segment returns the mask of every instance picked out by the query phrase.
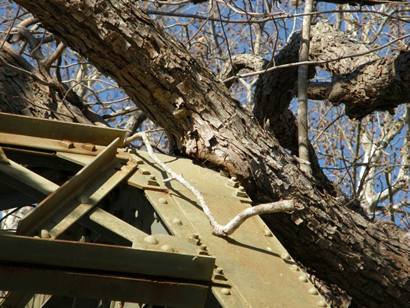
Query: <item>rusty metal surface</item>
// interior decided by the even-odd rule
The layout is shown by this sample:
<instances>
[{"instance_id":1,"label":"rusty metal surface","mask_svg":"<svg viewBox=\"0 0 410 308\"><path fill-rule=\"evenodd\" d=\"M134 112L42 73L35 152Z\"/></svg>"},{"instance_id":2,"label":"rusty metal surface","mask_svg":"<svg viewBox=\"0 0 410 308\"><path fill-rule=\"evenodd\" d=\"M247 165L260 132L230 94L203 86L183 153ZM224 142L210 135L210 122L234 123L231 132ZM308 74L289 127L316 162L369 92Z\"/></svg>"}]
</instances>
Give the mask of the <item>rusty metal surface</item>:
<instances>
[{"instance_id":1,"label":"rusty metal surface","mask_svg":"<svg viewBox=\"0 0 410 308\"><path fill-rule=\"evenodd\" d=\"M0 115L0 119L13 120L15 125L23 121L22 128L11 130L0 125L0 144L16 145L54 153L60 158L84 167L79 173L44 200L47 206L40 210L40 206L20 224L18 231L36 236L43 227L48 227L47 236L57 237L84 216L87 222L99 228L119 241L133 246L129 250L142 255L138 270L153 270L154 264L174 278L191 279L200 275L208 279L212 272L212 292L222 307L307 307L327 306L324 301L302 271L295 265L288 253L259 217L250 218L234 233L228 238L221 238L213 235L208 221L191 193L176 181L163 182L169 176L155 164L145 152L128 152L118 148L122 143L125 131L109 131L95 127L91 130L78 124L64 123L55 124L60 134L65 130L72 130L71 139L60 139L60 135L48 132L41 128L32 133L28 129L29 120ZM229 179L211 170L195 165L189 160L163 155L157 155L174 170L182 175L203 194L216 219L221 223L226 223L238 213L251 205L251 201L244 190L235 179ZM125 181L131 186L143 191L171 235L157 234L149 235L96 206L106 193ZM47 286L40 290L30 289L28 285L23 293L10 293L5 303L9 305L27 303L34 292L52 291L62 295L66 291ZM50 255L42 254L43 258L55 266L67 266L71 252L65 255L60 251ZM201 257L211 260L215 257L217 266L213 268L207 263L206 274L194 273L191 263ZM131 258L124 260L118 255L115 260L123 265L100 263L99 257L93 258L102 267L92 269L102 271L111 267L124 266L127 274L135 260ZM178 266L188 264L189 271L182 276L170 272L169 262L159 257L153 259L147 256L165 254ZM62 280L66 279L67 283L79 280L81 284L89 278L77 273L60 274ZM157 292L163 288L135 281L136 286ZM44 242L48 250L57 249L59 241L49 240ZM82 130L95 133L93 137L80 137ZM119 161L123 166L122 175L112 176L121 171L112 167L119 166ZM40 125L44 125L53 130L54 122L50 121ZM90 270L90 263L93 259L89 257L86 261L87 266L82 269ZM124 288L130 292L132 283L127 280ZM108 277L92 277L97 281L107 281ZM71 199L69 211L63 206ZM100 143L94 137L105 136ZM33 276L41 274L41 269L37 269ZM40 248L31 247L38 252L45 248ZM89 198L94 191L96 199ZM22 256L19 262L28 262ZM55 264L56 260L61 260L61 265ZM113 284L122 282L113 279ZM21 253L16 247L15 254ZM90 253L95 256L100 254Z\"/></svg>"},{"instance_id":2,"label":"rusty metal surface","mask_svg":"<svg viewBox=\"0 0 410 308\"><path fill-rule=\"evenodd\" d=\"M197 204L193 195L184 187L174 180L167 184L169 189L168 193L145 189L146 195L171 232L179 237L189 238L207 253L216 257L217 267L213 282L220 285L213 286L213 292L223 307L272 307L272 303L277 307L316 307L324 301L314 287L308 280L305 275L292 261L286 250L267 228L262 219L256 216L248 220L235 232L227 239L214 236L207 218ZM216 219L221 223L226 223L239 212L250 206L248 202L248 198L241 187L235 181L222 176L216 172L199 166L186 159L178 159L163 155L157 155L174 170L181 174L203 194ZM159 179L163 179L163 173L151 160L146 152L138 152L139 159L145 161L139 168L144 168Z\"/></svg>"}]
</instances>

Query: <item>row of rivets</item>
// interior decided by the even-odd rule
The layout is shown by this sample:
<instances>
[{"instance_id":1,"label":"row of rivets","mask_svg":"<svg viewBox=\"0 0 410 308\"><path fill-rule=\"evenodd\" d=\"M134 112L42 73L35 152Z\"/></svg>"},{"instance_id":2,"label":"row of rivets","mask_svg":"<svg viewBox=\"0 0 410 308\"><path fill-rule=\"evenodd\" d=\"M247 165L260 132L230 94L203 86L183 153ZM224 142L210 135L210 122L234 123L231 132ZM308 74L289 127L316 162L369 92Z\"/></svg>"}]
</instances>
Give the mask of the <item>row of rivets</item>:
<instances>
[{"instance_id":1,"label":"row of rivets","mask_svg":"<svg viewBox=\"0 0 410 308\"><path fill-rule=\"evenodd\" d=\"M218 267L215 269L214 278L218 280L222 280L227 281L227 279L224 275L223 269L220 267Z\"/></svg>"},{"instance_id":2,"label":"row of rivets","mask_svg":"<svg viewBox=\"0 0 410 308\"><path fill-rule=\"evenodd\" d=\"M199 246L199 250L198 254L201 255L209 255L208 250L207 252L207 247L206 245L201 243L201 240L199 235L195 233L193 234L192 234L190 238L195 241L195 245Z\"/></svg>"},{"instance_id":3,"label":"row of rivets","mask_svg":"<svg viewBox=\"0 0 410 308\"><path fill-rule=\"evenodd\" d=\"M234 193L234 196L241 199L241 202L246 202L246 203L250 202L249 196L247 194L244 187L239 184L237 177L234 176L230 178L226 184L226 185L230 187L237 188Z\"/></svg>"},{"instance_id":4,"label":"row of rivets","mask_svg":"<svg viewBox=\"0 0 410 308\"><path fill-rule=\"evenodd\" d=\"M147 244L156 245L160 243L156 237L152 235L149 235L144 238L144 242L149 243ZM160 249L166 252L173 252L176 250L170 246L166 244L165 244L161 246Z\"/></svg>"},{"instance_id":5,"label":"row of rivets","mask_svg":"<svg viewBox=\"0 0 410 308\"><path fill-rule=\"evenodd\" d=\"M141 173L144 175L151 175L148 180L147 183L150 186L160 186L160 185L157 180L155 176L150 174L152 173L148 170L141 168L140 169Z\"/></svg>"},{"instance_id":6,"label":"row of rivets","mask_svg":"<svg viewBox=\"0 0 410 308\"><path fill-rule=\"evenodd\" d=\"M291 269L294 271L299 271L299 269L291 257L287 252L286 252L282 254L281 257L286 263L291 264ZM303 274L298 277L298 280L301 282L307 283L308 281L307 276ZM313 287L308 290L308 293L312 295L318 295L318 291Z\"/></svg>"},{"instance_id":7,"label":"row of rivets","mask_svg":"<svg viewBox=\"0 0 410 308\"><path fill-rule=\"evenodd\" d=\"M148 185L153 186L160 186L158 182L157 181L157 180L155 176L150 176L149 180L148 181Z\"/></svg>"},{"instance_id":8,"label":"row of rivets","mask_svg":"<svg viewBox=\"0 0 410 308\"><path fill-rule=\"evenodd\" d=\"M90 143L84 143L86 144L81 144L81 148L85 149L86 150L91 152L95 152L97 149L95 145ZM70 149L75 148L75 144L71 141L67 140L63 140L59 142L68 149Z\"/></svg>"},{"instance_id":9,"label":"row of rivets","mask_svg":"<svg viewBox=\"0 0 410 308\"><path fill-rule=\"evenodd\" d=\"M281 255L281 257L286 263L291 264L291 269L294 271L299 271L299 268L291 257L287 252L286 252ZM306 283L308 282L308 277L307 279L306 275L303 274L298 277L298 281ZM313 287L308 290L308 294L314 295L318 295L318 292L316 288ZM327 305L325 301L322 300L318 302L318 306L321 307L326 307ZM269 236L269 233L272 235L271 231L267 229L265 231L265 236ZM271 251L271 247L267 247L267 250Z\"/></svg>"},{"instance_id":10,"label":"row of rivets","mask_svg":"<svg viewBox=\"0 0 410 308\"><path fill-rule=\"evenodd\" d=\"M319 294L316 288L314 287L313 287L309 289L308 292L311 295L317 295ZM308 282L308 279L305 274L301 275L298 278L299 281L306 283ZM320 307L327 307L327 305L326 301L322 300L321 300L316 304ZM299 268L295 265L293 265L292 268L297 270L298 272Z\"/></svg>"}]
</instances>

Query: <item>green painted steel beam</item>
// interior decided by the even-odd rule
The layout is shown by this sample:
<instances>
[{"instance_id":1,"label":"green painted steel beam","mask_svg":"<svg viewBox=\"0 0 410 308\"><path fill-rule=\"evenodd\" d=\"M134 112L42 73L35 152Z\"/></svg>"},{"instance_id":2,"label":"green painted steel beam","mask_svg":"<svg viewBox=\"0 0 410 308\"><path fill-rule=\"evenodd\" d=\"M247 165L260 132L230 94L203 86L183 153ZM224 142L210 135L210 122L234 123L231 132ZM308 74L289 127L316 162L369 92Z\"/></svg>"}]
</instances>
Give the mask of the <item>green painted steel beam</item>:
<instances>
[{"instance_id":1,"label":"green painted steel beam","mask_svg":"<svg viewBox=\"0 0 410 308\"><path fill-rule=\"evenodd\" d=\"M97 145L106 146L118 137L122 145L126 134L125 130L116 129L84 124L72 123L30 117L5 113L0 113L0 132L10 134L27 136L66 141L84 143L89 143ZM1 137L0 139L0 143L2 143Z\"/></svg>"},{"instance_id":2,"label":"green painted steel beam","mask_svg":"<svg viewBox=\"0 0 410 308\"><path fill-rule=\"evenodd\" d=\"M142 275L153 277L166 277L174 279L209 282L211 278L215 261L213 257L200 256L192 254L137 249L126 247L91 243L54 240L17 236L0 235L0 247L8 247L0 250L0 263L27 264L34 266L46 266L64 268L74 268L79 270L100 271L116 273Z\"/></svg>"},{"instance_id":3,"label":"green painted steel beam","mask_svg":"<svg viewBox=\"0 0 410 308\"><path fill-rule=\"evenodd\" d=\"M34 211L20 222L17 231L19 234L30 235L35 235L51 221L55 217L60 214L67 202L75 196L78 196L84 189L89 184L96 180L101 172L113 165L118 146L120 145L120 139L117 138L99 154L95 157L91 163L83 168L73 177L63 185L54 189L55 191L44 200L40 204Z\"/></svg>"},{"instance_id":4,"label":"green painted steel beam","mask_svg":"<svg viewBox=\"0 0 410 308\"><path fill-rule=\"evenodd\" d=\"M109 300L114 300L147 303L151 304L175 307L204 307L208 293L208 286L204 284L185 281L186 282L166 279L149 279L149 277L144 277L127 274L121 275L117 273L106 273L82 271L77 271L74 269L67 269L61 270L57 268L39 267L26 266L22 265L0 264L0 288L14 290L24 293L28 291L74 297L82 297ZM1 308L20 308L19 302L10 302L2 304Z\"/></svg>"}]
</instances>

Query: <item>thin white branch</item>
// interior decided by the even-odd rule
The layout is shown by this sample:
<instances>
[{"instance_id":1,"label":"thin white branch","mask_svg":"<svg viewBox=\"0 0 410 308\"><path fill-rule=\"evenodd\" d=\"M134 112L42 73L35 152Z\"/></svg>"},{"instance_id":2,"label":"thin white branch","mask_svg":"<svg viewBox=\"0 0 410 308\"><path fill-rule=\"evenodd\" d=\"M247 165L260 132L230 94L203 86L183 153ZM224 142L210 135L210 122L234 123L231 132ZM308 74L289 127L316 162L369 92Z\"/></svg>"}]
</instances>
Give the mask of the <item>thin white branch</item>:
<instances>
[{"instance_id":1,"label":"thin white branch","mask_svg":"<svg viewBox=\"0 0 410 308\"><path fill-rule=\"evenodd\" d=\"M298 67L298 110L297 114L298 134L298 149L299 158L306 161L310 161L309 156L309 150L308 146L309 142L308 135L308 116L307 118L308 110L307 92L308 76L308 65L305 64ZM311 15L305 15L303 19L302 36L301 46L299 52L299 62L309 61L310 30L311 26ZM304 12L306 14L310 14L313 9L313 0L306 0ZM308 175L312 174L311 166L306 164L300 164L300 169Z\"/></svg>"},{"instance_id":2,"label":"thin white branch","mask_svg":"<svg viewBox=\"0 0 410 308\"><path fill-rule=\"evenodd\" d=\"M141 138L146 147L148 154L152 160L168 173L169 177L167 180L176 180L184 186L194 195L203 211L207 217L212 227L214 235L221 236L226 236L231 234L245 221L249 218L256 215L284 212L290 212L295 210L295 203L291 200L284 200L270 203L262 204L246 209L238 214L225 225L219 224L216 220L208 206L202 194L181 175L175 172L167 165L158 158L153 151L149 140L145 132L141 132L132 136L134 139Z\"/></svg>"},{"instance_id":3,"label":"thin white branch","mask_svg":"<svg viewBox=\"0 0 410 308\"><path fill-rule=\"evenodd\" d=\"M290 212L295 210L295 206L293 200L284 200L275 202L262 204L252 207L248 208L241 212L232 219L224 226L222 226L222 232L227 235L231 234L245 221L249 218L256 215L276 213L283 212Z\"/></svg>"},{"instance_id":4,"label":"thin white branch","mask_svg":"<svg viewBox=\"0 0 410 308\"><path fill-rule=\"evenodd\" d=\"M369 136L366 133L362 134L361 141L362 147L364 151L363 159L364 167L360 168L360 175L358 183L358 190L361 185L362 189L359 196L364 197L365 201L362 205L369 215L375 208L377 204L389 198L389 194L392 193L393 195L409 185L408 164L407 158L408 156L403 150L402 157L401 167L395 181L391 186L391 191L387 188L380 192L374 192L376 169L373 165L379 162L382 156L384 150L387 146L402 130L406 122L409 107L408 106L406 112L401 119L393 124L382 130L382 138L378 141L370 140ZM404 150L408 149L405 142L403 148Z\"/></svg>"}]
</instances>

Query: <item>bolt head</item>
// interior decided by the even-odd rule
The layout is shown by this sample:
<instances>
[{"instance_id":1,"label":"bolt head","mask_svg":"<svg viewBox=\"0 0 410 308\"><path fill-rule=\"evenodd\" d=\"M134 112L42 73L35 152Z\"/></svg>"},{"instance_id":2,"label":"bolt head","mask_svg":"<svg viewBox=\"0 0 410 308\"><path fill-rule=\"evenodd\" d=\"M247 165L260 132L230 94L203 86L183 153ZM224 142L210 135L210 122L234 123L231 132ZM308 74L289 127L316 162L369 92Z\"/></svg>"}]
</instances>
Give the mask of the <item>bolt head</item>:
<instances>
[{"instance_id":1,"label":"bolt head","mask_svg":"<svg viewBox=\"0 0 410 308\"><path fill-rule=\"evenodd\" d=\"M183 224L181 220L177 218L174 218L172 221L173 224L178 225L182 225Z\"/></svg>"},{"instance_id":2,"label":"bolt head","mask_svg":"<svg viewBox=\"0 0 410 308\"><path fill-rule=\"evenodd\" d=\"M268 229L267 228L264 232L264 235L267 237L272 237L273 236L271 231Z\"/></svg>"},{"instance_id":3,"label":"bolt head","mask_svg":"<svg viewBox=\"0 0 410 308\"><path fill-rule=\"evenodd\" d=\"M291 259L290 255L288 253L284 253L281 257L282 257L282 259L286 261L290 261Z\"/></svg>"},{"instance_id":4,"label":"bolt head","mask_svg":"<svg viewBox=\"0 0 410 308\"><path fill-rule=\"evenodd\" d=\"M309 294L313 295L317 295L318 293L316 289L314 288L310 288L308 291Z\"/></svg>"},{"instance_id":5,"label":"bolt head","mask_svg":"<svg viewBox=\"0 0 410 308\"><path fill-rule=\"evenodd\" d=\"M158 241L154 236L150 235L148 237L147 235L144 239L144 243L145 242L149 244L154 244L152 245L158 244Z\"/></svg>"},{"instance_id":6,"label":"bolt head","mask_svg":"<svg viewBox=\"0 0 410 308\"><path fill-rule=\"evenodd\" d=\"M164 198L159 198L158 201L160 204L168 204L168 201Z\"/></svg>"},{"instance_id":7,"label":"bolt head","mask_svg":"<svg viewBox=\"0 0 410 308\"><path fill-rule=\"evenodd\" d=\"M308 280L306 276L304 275L300 275L302 276L299 276L298 280L301 282L307 282Z\"/></svg>"},{"instance_id":8,"label":"bolt head","mask_svg":"<svg viewBox=\"0 0 410 308\"><path fill-rule=\"evenodd\" d=\"M217 267L215 271L217 274L223 274L223 268L219 267Z\"/></svg>"},{"instance_id":9,"label":"bolt head","mask_svg":"<svg viewBox=\"0 0 410 308\"><path fill-rule=\"evenodd\" d=\"M222 294L225 295L230 295L231 293L231 291L227 288L222 288L221 291Z\"/></svg>"},{"instance_id":10,"label":"bolt head","mask_svg":"<svg viewBox=\"0 0 410 308\"><path fill-rule=\"evenodd\" d=\"M166 245L163 245L159 248L162 248L160 249L166 252L174 252L174 249L168 245L164 244Z\"/></svg>"},{"instance_id":11,"label":"bolt head","mask_svg":"<svg viewBox=\"0 0 410 308\"><path fill-rule=\"evenodd\" d=\"M48 230L42 229L40 232L40 237L43 238L51 238L51 236Z\"/></svg>"}]
</instances>

